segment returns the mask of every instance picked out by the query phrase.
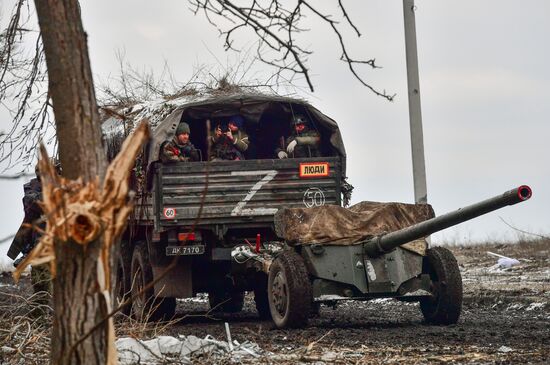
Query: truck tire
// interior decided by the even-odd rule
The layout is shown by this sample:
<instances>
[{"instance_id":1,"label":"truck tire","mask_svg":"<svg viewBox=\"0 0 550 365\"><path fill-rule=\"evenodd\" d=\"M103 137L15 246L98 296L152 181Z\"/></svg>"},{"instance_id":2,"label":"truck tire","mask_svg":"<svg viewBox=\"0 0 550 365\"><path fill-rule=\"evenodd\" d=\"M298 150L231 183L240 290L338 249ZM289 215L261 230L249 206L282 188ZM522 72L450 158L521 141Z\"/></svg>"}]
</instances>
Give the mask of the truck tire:
<instances>
[{"instance_id":1,"label":"truck tire","mask_svg":"<svg viewBox=\"0 0 550 365\"><path fill-rule=\"evenodd\" d=\"M420 306L422 313L427 323L441 325L448 325L457 323L461 313L463 294L462 280L458 264L454 256L448 249L441 247L435 247L428 250L426 258L426 269L430 276L432 282L431 289L433 297L420 299Z\"/></svg>"},{"instance_id":2,"label":"truck tire","mask_svg":"<svg viewBox=\"0 0 550 365\"><path fill-rule=\"evenodd\" d=\"M296 252L288 250L281 253L274 261L270 268L268 279L268 294L270 310L273 321L278 328L297 328L306 327L311 310L312 296L312 289L307 270L304 261Z\"/></svg>"},{"instance_id":3,"label":"truck tire","mask_svg":"<svg viewBox=\"0 0 550 365\"><path fill-rule=\"evenodd\" d=\"M116 300L115 305L117 307L132 296L130 294L131 282L130 276L131 264L131 256L130 258L121 251L118 256L115 289ZM121 309L119 312L127 316L131 314L131 303Z\"/></svg>"},{"instance_id":4,"label":"truck tire","mask_svg":"<svg viewBox=\"0 0 550 365\"><path fill-rule=\"evenodd\" d=\"M136 245L133 252L131 266L132 279L131 292L133 300L131 310L132 315L135 319L143 322L148 321L169 320L173 318L175 313L176 303L175 298L169 298L155 297L154 288L143 289L154 280L146 246L143 242Z\"/></svg>"},{"instance_id":5,"label":"truck tire","mask_svg":"<svg viewBox=\"0 0 550 365\"><path fill-rule=\"evenodd\" d=\"M260 319L265 320L272 320L269 304L269 300L267 287L268 283L268 278L266 274L262 273L258 275L258 277L254 289L254 299L256 308Z\"/></svg>"},{"instance_id":6,"label":"truck tire","mask_svg":"<svg viewBox=\"0 0 550 365\"><path fill-rule=\"evenodd\" d=\"M230 292L214 291L209 292L209 302L211 310L215 312L236 313L242 311L244 304L244 292L240 291L234 291L234 290Z\"/></svg>"}]
</instances>

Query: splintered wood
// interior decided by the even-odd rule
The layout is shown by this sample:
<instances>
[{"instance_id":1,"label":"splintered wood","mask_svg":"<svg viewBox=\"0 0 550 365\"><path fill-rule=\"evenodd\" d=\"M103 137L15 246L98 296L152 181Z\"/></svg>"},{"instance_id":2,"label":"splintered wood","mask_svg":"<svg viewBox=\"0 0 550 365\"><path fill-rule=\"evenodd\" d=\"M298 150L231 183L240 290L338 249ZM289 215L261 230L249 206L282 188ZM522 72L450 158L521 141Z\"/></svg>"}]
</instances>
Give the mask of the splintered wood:
<instances>
[{"instance_id":1,"label":"splintered wood","mask_svg":"<svg viewBox=\"0 0 550 365\"><path fill-rule=\"evenodd\" d=\"M48 158L47 152L44 146L40 145L40 158L38 164L40 172L43 194L41 205L46 223L46 229L39 242L13 273L14 279L18 280L23 270L29 265L50 264L51 274L55 277L55 258L54 243L73 241L81 245L85 245L101 237L103 242L98 270L98 283L101 291L109 291L111 287L110 279L109 250L117 238L124 230L128 216L133 208L133 204L128 198L129 186L128 181L129 173L142 146L149 136L149 128L147 123L143 122L130 137L126 139L118 155L109 166L101 190L97 179L85 184L79 179L74 181L66 179L58 175L55 168Z\"/></svg>"}]
</instances>

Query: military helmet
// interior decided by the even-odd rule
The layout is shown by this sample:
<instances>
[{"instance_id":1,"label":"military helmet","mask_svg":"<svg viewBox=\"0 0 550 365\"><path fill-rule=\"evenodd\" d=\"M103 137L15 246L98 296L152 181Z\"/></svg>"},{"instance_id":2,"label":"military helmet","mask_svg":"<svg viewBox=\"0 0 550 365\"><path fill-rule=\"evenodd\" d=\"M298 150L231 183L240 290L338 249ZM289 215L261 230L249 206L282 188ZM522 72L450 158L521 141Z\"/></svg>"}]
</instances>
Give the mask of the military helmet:
<instances>
[{"instance_id":1,"label":"military helmet","mask_svg":"<svg viewBox=\"0 0 550 365\"><path fill-rule=\"evenodd\" d=\"M301 114L297 114L293 116L292 120L294 125L301 124L305 124L303 125L309 126L309 122L307 118L303 115Z\"/></svg>"},{"instance_id":2,"label":"military helmet","mask_svg":"<svg viewBox=\"0 0 550 365\"><path fill-rule=\"evenodd\" d=\"M184 122L180 122L176 130L176 135L184 134L185 133L190 134L190 128L188 123Z\"/></svg>"}]
</instances>

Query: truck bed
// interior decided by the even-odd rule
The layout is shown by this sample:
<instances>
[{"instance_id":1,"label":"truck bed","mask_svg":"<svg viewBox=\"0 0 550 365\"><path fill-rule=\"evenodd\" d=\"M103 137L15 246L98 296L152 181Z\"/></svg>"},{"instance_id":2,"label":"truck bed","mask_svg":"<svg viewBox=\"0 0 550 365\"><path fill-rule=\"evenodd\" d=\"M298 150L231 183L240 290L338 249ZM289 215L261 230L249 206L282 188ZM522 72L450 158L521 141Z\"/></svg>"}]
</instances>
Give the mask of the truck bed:
<instances>
[{"instance_id":1,"label":"truck bed","mask_svg":"<svg viewBox=\"0 0 550 365\"><path fill-rule=\"evenodd\" d=\"M274 214L282 207L291 207L316 206L328 204L341 205L341 161L337 156L328 158L315 158L272 160L258 160L178 163L172 164L159 164L155 166L152 202L155 228L159 230L168 229L172 227L210 226L221 225L233 227L247 226L260 223L272 223Z\"/></svg>"}]
</instances>

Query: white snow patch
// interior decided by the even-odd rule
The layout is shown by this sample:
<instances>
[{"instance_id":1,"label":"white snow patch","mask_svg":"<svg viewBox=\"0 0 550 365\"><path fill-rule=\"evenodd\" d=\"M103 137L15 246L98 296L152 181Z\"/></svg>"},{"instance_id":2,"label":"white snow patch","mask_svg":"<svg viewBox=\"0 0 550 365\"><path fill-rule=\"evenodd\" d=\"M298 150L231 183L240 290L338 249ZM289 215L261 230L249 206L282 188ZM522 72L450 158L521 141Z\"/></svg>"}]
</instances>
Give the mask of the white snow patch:
<instances>
[{"instance_id":1,"label":"white snow patch","mask_svg":"<svg viewBox=\"0 0 550 365\"><path fill-rule=\"evenodd\" d=\"M11 244L11 240L7 240L2 243L0 243L0 274L8 272L13 272L14 269L13 264L13 260L8 257L7 256L7 252Z\"/></svg>"},{"instance_id":2,"label":"white snow patch","mask_svg":"<svg viewBox=\"0 0 550 365\"><path fill-rule=\"evenodd\" d=\"M524 305L520 304L521 303L518 303L510 305L507 309L510 310L519 310L523 309Z\"/></svg>"},{"instance_id":3,"label":"white snow patch","mask_svg":"<svg viewBox=\"0 0 550 365\"><path fill-rule=\"evenodd\" d=\"M119 353L119 360L120 364L155 364L164 363L167 357L190 363L190 356L194 354L208 353L215 347L207 341L193 336L186 337L183 341L171 336L160 336L150 340L143 341L127 337L116 340L116 346Z\"/></svg>"},{"instance_id":4,"label":"white snow patch","mask_svg":"<svg viewBox=\"0 0 550 365\"><path fill-rule=\"evenodd\" d=\"M194 297L187 298L183 298L177 299L178 302L187 303L207 303L208 301L208 295L203 293L199 293Z\"/></svg>"},{"instance_id":5,"label":"white snow patch","mask_svg":"<svg viewBox=\"0 0 550 365\"><path fill-rule=\"evenodd\" d=\"M144 341L127 337L118 339L116 342L120 364L125 365L138 364L143 365L164 364L174 362L188 364L192 364L192 357L207 354L210 356L221 356L230 355L232 360L238 362L245 357L258 357L263 355L271 354L261 350L257 344L248 342L240 343L236 340L232 341L231 345L227 342L216 340L209 335L202 339L195 336L185 336L179 335L180 339L170 336L162 336Z\"/></svg>"},{"instance_id":6,"label":"white snow patch","mask_svg":"<svg viewBox=\"0 0 550 365\"><path fill-rule=\"evenodd\" d=\"M391 298L381 298L379 299L375 299L370 301L370 303L374 303L378 304L387 305L391 303L393 299Z\"/></svg>"},{"instance_id":7,"label":"white snow patch","mask_svg":"<svg viewBox=\"0 0 550 365\"><path fill-rule=\"evenodd\" d=\"M502 353L506 353L514 351L513 349L507 346L501 346L497 351Z\"/></svg>"},{"instance_id":8,"label":"white snow patch","mask_svg":"<svg viewBox=\"0 0 550 365\"><path fill-rule=\"evenodd\" d=\"M544 308L545 304L546 303L532 303L524 310L528 311L539 310Z\"/></svg>"},{"instance_id":9,"label":"white snow patch","mask_svg":"<svg viewBox=\"0 0 550 365\"><path fill-rule=\"evenodd\" d=\"M516 259L510 258L499 258L497 262L497 265L502 268L510 268L514 266L516 266L520 264L520 261Z\"/></svg>"},{"instance_id":10,"label":"white snow patch","mask_svg":"<svg viewBox=\"0 0 550 365\"><path fill-rule=\"evenodd\" d=\"M338 295L321 295L318 299L319 301L340 300L345 300L350 298L340 296Z\"/></svg>"},{"instance_id":11,"label":"white snow patch","mask_svg":"<svg viewBox=\"0 0 550 365\"><path fill-rule=\"evenodd\" d=\"M109 118L103 122L101 126L103 135L107 137L108 138L112 137L118 134L122 134L123 135L125 130L123 121L121 119L113 117Z\"/></svg>"}]
</instances>

